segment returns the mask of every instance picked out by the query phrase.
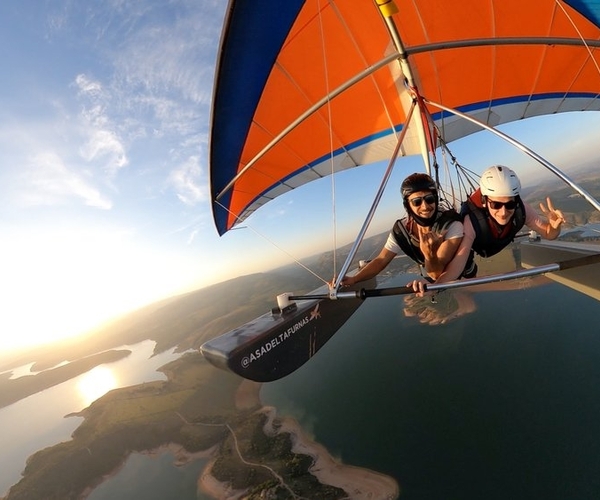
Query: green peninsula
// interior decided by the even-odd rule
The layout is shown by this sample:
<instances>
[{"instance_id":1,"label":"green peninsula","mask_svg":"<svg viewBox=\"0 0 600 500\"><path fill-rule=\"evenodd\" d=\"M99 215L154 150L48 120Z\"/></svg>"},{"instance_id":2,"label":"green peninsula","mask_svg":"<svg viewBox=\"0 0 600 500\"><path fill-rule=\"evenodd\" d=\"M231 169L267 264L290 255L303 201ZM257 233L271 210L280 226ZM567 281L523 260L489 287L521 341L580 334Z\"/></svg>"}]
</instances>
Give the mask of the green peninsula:
<instances>
[{"instance_id":1,"label":"green peninsula","mask_svg":"<svg viewBox=\"0 0 600 500\"><path fill-rule=\"evenodd\" d=\"M212 367L199 354L189 353L162 368L169 379L111 391L80 413L85 420L74 433L72 440L42 450L29 457L23 479L11 488L4 500L64 500L80 498L118 469L131 452L151 450L170 443L180 444L190 453L214 448L211 476L216 482L229 483L234 489L247 491L247 498L259 498L260 492L266 490L277 491L277 498L292 498L297 495L309 498L348 498L344 489L322 484L308 471L313 462L312 457L292 452L292 441L288 433L267 434L263 431L266 417L260 406L245 405L244 409L237 408L235 398L241 379Z\"/></svg>"}]
</instances>

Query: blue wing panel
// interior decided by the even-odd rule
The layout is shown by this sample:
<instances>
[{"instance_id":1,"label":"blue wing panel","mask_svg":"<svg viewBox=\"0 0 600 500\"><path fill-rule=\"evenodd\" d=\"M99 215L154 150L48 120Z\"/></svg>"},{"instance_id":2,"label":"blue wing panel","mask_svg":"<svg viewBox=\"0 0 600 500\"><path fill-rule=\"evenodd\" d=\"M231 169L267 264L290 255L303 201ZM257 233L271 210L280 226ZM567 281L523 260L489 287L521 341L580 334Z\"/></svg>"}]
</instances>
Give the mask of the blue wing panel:
<instances>
[{"instance_id":1,"label":"blue wing panel","mask_svg":"<svg viewBox=\"0 0 600 500\"><path fill-rule=\"evenodd\" d=\"M600 26L600 0L565 0L565 3L569 5L578 11L587 18L591 21L598 26Z\"/></svg>"},{"instance_id":2,"label":"blue wing panel","mask_svg":"<svg viewBox=\"0 0 600 500\"><path fill-rule=\"evenodd\" d=\"M213 101L211 134L210 169L212 200L235 175L242 149L259 99L267 79L282 45L286 38L295 19L305 0L289 0L272 2L274 0L232 0L229 5L228 16L222 39L215 82L215 93ZM222 235L226 230L227 213L221 207L213 205L213 210L218 231ZM227 207L229 194L220 201Z\"/></svg>"}]
</instances>

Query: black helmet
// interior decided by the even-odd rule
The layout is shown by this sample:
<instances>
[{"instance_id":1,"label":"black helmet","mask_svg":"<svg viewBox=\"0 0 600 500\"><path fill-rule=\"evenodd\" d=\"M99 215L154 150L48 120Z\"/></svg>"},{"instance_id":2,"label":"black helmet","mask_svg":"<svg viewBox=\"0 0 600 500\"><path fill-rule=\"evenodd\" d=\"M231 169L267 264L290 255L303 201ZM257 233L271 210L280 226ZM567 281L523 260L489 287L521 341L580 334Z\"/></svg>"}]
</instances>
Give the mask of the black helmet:
<instances>
[{"instance_id":1,"label":"black helmet","mask_svg":"<svg viewBox=\"0 0 600 500\"><path fill-rule=\"evenodd\" d=\"M401 191L403 199L403 204L409 216L416 220L417 224L426 227L431 227L437 218L438 197L438 193L436 185L432 178L428 175L423 173L413 173L404 180L401 186ZM411 194L420 191L430 191L435 196L436 210L430 218L424 218L416 214L414 210L409 205L408 198Z\"/></svg>"},{"instance_id":2,"label":"black helmet","mask_svg":"<svg viewBox=\"0 0 600 500\"><path fill-rule=\"evenodd\" d=\"M431 191L437 198L437 190L436 185L432 178L428 175L423 173L413 173L402 182L401 189L401 193L404 200L406 201L409 195L415 192L422 191Z\"/></svg>"}]
</instances>

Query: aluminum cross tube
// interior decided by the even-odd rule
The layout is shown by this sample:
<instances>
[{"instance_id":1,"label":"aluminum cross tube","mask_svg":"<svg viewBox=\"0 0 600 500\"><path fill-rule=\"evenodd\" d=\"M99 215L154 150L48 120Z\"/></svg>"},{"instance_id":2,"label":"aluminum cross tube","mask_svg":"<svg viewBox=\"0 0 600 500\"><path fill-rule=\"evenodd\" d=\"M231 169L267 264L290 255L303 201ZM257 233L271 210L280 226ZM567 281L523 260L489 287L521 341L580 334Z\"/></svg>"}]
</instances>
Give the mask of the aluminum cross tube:
<instances>
[{"instance_id":1,"label":"aluminum cross tube","mask_svg":"<svg viewBox=\"0 0 600 500\"><path fill-rule=\"evenodd\" d=\"M461 288L471 286L527 277L585 266L600 263L600 254L593 254L568 260L505 273L467 279L452 281L446 283L436 284L426 284L424 287L425 291L438 291ZM406 286L402 287L397 287L368 290L361 290L355 293L360 294L361 298L406 294L414 293L411 287Z\"/></svg>"}]
</instances>

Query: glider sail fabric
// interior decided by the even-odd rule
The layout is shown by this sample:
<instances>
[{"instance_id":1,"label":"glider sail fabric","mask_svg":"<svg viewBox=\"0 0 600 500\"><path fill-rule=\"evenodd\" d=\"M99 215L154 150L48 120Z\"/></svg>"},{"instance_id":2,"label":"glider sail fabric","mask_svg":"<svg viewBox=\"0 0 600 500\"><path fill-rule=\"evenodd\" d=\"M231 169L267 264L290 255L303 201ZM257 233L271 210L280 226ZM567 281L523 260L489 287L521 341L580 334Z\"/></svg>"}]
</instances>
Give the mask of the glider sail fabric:
<instances>
[{"instance_id":1,"label":"glider sail fabric","mask_svg":"<svg viewBox=\"0 0 600 500\"><path fill-rule=\"evenodd\" d=\"M288 0L279 3L262 0L232 0L229 5L218 60L213 103L210 148L210 181L214 220L221 235L273 198L303 184L341 170L390 158L402 127L410 127L401 154L422 154L416 120L404 124L415 94L401 70L398 50L382 12L389 14L402 43L418 94L431 102L467 113L492 126L537 115L569 111L600 110L600 27L600 4L594 1L522 0L455 0L451 2L433 2L429 0L395 0L395 8L384 0ZM447 142L477 131L474 125L429 105L429 111ZM376 2L385 4L381 11Z\"/></svg>"}]
</instances>

